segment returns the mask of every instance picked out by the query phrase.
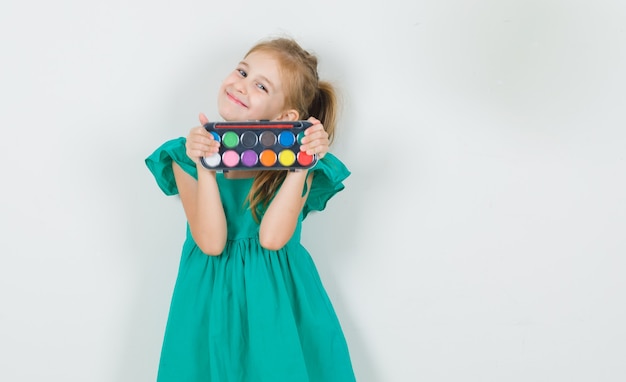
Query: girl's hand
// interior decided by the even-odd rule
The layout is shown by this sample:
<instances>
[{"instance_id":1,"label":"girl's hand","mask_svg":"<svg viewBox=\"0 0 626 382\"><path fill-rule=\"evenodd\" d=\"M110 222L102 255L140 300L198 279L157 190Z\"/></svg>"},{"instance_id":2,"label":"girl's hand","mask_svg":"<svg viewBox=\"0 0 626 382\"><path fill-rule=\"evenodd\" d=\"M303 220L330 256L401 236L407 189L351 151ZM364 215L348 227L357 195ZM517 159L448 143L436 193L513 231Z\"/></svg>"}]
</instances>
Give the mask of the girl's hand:
<instances>
[{"instance_id":1,"label":"girl's hand","mask_svg":"<svg viewBox=\"0 0 626 382\"><path fill-rule=\"evenodd\" d=\"M199 157L208 157L218 152L220 145L220 143L214 139L213 135L206 130L203 125L209 122L207 117L202 112L199 116L200 125L191 129L187 137L186 144L186 155L190 158L197 164L199 163Z\"/></svg>"},{"instance_id":2,"label":"girl's hand","mask_svg":"<svg viewBox=\"0 0 626 382\"><path fill-rule=\"evenodd\" d=\"M329 140L328 135L320 121L313 117L308 118L308 121L314 124L305 130L305 136L302 140L301 151L305 151L309 155L317 154L319 159L323 158L329 149Z\"/></svg>"}]
</instances>

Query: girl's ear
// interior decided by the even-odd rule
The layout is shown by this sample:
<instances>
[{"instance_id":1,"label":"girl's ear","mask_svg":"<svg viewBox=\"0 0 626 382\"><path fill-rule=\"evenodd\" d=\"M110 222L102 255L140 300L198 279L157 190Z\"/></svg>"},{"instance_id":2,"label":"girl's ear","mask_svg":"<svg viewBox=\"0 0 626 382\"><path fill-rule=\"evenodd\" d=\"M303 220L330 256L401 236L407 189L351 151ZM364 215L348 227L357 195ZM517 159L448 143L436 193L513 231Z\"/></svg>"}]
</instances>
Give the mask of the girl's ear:
<instances>
[{"instance_id":1,"label":"girl's ear","mask_svg":"<svg viewBox=\"0 0 626 382\"><path fill-rule=\"evenodd\" d=\"M297 110L293 109L288 109L290 110L286 110L280 114L276 120L280 120L297 121L299 118L299 114Z\"/></svg>"}]
</instances>

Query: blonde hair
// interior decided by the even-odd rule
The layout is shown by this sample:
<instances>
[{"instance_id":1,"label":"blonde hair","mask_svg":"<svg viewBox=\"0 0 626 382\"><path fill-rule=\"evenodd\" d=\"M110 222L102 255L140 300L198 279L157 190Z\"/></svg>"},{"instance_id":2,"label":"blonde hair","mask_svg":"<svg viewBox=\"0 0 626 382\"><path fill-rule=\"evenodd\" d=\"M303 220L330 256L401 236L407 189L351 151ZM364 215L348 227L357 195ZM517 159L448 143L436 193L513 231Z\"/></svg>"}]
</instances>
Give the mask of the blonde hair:
<instances>
[{"instance_id":1,"label":"blonde hair","mask_svg":"<svg viewBox=\"0 0 626 382\"><path fill-rule=\"evenodd\" d=\"M285 108L298 110L300 120L304 120L312 116L320 120L329 136L329 141L333 141L338 111L337 93L333 85L326 81L320 81L317 70L318 61L316 56L303 49L294 39L283 37L260 41L246 53L245 57L254 52L262 52L272 54L279 64L281 77L284 88L285 100ZM260 213L266 209L275 194L286 177L287 170L273 170L269 171L260 171L254 180L247 199L253 216L258 223Z\"/></svg>"}]
</instances>

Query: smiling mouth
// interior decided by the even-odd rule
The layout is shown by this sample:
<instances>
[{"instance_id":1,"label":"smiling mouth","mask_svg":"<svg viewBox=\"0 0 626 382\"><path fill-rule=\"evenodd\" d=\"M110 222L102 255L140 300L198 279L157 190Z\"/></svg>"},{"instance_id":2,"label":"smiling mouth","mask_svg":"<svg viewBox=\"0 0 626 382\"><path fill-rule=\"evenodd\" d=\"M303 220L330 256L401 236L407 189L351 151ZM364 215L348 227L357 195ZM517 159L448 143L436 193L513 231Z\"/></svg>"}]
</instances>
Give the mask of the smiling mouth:
<instances>
[{"instance_id":1,"label":"smiling mouth","mask_svg":"<svg viewBox=\"0 0 626 382\"><path fill-rule=\"evenodd\" d=\"M229 93L227 91L227 95L230 100L239 105L246 108L248 107L238 99Z\"/></svg>"}]
</instances>

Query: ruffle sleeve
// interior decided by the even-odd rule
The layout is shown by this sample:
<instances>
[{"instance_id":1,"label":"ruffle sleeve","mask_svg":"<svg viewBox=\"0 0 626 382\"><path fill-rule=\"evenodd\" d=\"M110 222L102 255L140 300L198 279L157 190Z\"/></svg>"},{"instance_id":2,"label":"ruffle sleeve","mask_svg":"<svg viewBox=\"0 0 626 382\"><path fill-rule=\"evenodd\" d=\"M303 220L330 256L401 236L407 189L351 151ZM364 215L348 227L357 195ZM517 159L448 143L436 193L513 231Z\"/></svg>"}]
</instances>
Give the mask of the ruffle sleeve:
<instances>
[{"instance_id":1,"label":"ruffle sleeve","mask_svg":"<svg viewBox=\"0 0 626 382\"><path fill-rule=\"evenodd\" d=\"M174 195L178 194L178 190L174 176L172 165L173 161L179 164L184 171L197 178L197 169L195 163L186 154L186 150L185 146L186 138L180 136L180 138L169 140L164 143L159 147L149 156L144 160L147 166L153 175L160 189L167 195Z\"/></svg>"},{"instance_id":2,"label":"ruffle sleeve","mask_svg":"<svg viewBox=\"0 0 626 382\"><path fill-rule=\"evenodd\" d=\"M347 168L337 157L330 153L328 153L322 158L316 164L309 172L313 172L313 179L308 197L303 209L303 214L305 218L310 211L320 211L324 210L329 199L345 188L343 182L351 173Z\"/></svg>"}]
</instances>

